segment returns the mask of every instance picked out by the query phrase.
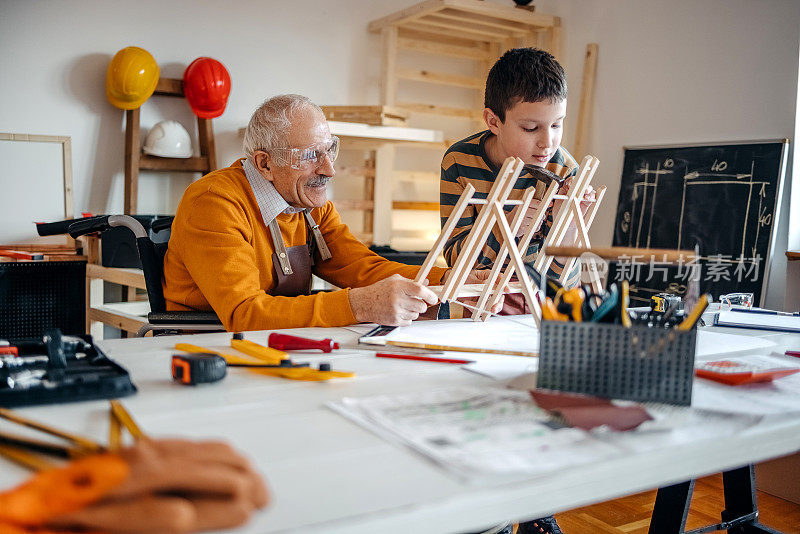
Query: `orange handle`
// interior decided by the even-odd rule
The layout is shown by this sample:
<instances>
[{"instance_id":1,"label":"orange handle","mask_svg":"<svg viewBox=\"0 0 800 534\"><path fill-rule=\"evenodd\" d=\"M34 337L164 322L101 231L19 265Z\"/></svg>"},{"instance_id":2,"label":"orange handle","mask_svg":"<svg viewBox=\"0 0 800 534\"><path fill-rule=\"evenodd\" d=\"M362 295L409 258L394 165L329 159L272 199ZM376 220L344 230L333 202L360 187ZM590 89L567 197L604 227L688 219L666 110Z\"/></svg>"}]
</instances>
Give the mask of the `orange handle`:
<instances>
[{"instance_id":1,"label":"orange handle","mask_svg":"<svg viewBox=\"0 0 800 534\"><path fill-rule=\"evenodd\" d=\"M24 526L39 526L54 517L78 510L98 500L124 481L128 477L130 469L127 463L120 457L112 454L101 454L86 457L73 461L63 467L40 472L16 488L0 493L0 523L9 523Z\"/></svg>"}]
</instances>

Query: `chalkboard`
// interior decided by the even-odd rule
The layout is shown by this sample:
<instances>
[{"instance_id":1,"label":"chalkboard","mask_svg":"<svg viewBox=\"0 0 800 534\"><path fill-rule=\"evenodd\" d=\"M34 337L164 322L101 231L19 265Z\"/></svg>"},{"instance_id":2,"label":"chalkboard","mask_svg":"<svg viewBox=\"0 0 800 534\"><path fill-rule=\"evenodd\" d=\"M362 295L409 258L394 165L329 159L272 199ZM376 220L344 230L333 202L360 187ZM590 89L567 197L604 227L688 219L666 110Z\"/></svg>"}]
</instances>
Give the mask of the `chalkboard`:
<instances>
[{"instance_id":1,"label":"chalkboard","mask_svg":"<svg viewBox=\"0 0 800 534\"><path fill-rule=\"evenodd\" d=\"M778 213L788 151L788 140L765 141L683 146L643 147L626 147L613 239L614 246L692 250L697 246L701 256L698 278L701 292L710 292L716 299L723 294L735 292L753 292L755 303L761 303L765 292L775 234L779 218ZM651 265L648 260L638 259L645 263L637 267L620 262L610 267L609 280L631 279L633 305L645 305L652 294L663 291L684 294L691 270L689 264L667 267Z\"/></svg>"}]
</instances>

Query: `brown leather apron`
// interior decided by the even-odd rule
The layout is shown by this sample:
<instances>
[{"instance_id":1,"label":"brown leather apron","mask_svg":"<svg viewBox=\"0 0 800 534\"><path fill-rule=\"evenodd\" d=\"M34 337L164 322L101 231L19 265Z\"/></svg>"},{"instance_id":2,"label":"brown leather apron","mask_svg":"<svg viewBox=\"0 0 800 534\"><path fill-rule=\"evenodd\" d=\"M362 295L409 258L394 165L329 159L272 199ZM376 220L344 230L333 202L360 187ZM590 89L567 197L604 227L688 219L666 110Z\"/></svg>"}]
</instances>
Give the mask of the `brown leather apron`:
<instances>
[{"instance_id":1,"label":"brown leather apron","mask_svg":"<svg viewBox=\"0 0 800 534\"><path fill-rule=\"evenodd\" d=\"M274 296L287 296L291 297L309 294L311 286L315 252L319 252L320 260L324 261L332 257L317 224L311 215L309 209L303 212L309 230L307 242L302 245L286 248L276 218L268 224L275 251L272 255L273 265L275 270L277 285L269 293Z\"/></svg>"}]
</instances>

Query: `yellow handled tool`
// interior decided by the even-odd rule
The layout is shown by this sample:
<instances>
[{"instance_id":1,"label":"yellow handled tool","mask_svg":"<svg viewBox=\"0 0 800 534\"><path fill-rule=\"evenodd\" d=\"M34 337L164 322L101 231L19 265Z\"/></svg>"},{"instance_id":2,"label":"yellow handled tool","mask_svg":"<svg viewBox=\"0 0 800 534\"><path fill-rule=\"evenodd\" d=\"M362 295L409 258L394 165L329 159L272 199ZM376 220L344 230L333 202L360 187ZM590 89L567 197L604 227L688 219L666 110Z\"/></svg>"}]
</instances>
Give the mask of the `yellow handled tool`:
<instances>
[{"instance_id":1,"label":"yellow handled tool","mask_svg":"<svg viewBox=\"0 0 800 534\"><path fill-rule=\"evenodd\" d=\"M281 360L289 359L289 355L283 351L269 347L263 346L248 340L242 339L231 339L231 347L243 353L256 358L266 363L275 364L280 364Z\"/></svg>"},{"instance_id":2,"label":"yellow handled tool","mask_svg":"<svg viewBox=\"0 0 800 534\"><path fill-rule=\"evenodd\" d=\"M697 303L691 311L685 318L676 328L684 331L692 329L698 321L707 307L710 301L710 295L706 293L700 296Z\"/></svg>"}]
</instances>

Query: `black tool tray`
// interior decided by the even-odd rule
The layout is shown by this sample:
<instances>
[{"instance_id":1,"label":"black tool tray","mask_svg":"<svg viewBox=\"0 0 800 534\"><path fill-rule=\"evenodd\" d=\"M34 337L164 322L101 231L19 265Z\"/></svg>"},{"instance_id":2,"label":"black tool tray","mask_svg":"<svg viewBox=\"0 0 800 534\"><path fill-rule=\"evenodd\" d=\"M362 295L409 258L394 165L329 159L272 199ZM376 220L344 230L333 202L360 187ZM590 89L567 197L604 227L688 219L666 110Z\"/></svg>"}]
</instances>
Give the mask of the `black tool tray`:
<instances>
[{"instance_id":1,"label":"black tool tray","mask_svg":"<svg viewBox=\"0 0 800 534\"><path fill-rule=\"evenodd\" d=\"M3 356L0 360L0 407L14 407L117 398L132 395L137 391L127 371L109 358L93 343L91 335L62 336L59 330L48 330L42 338L8 340L18 349L18 356Z\"/></svg>"}]
</instances>

